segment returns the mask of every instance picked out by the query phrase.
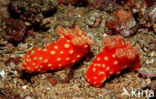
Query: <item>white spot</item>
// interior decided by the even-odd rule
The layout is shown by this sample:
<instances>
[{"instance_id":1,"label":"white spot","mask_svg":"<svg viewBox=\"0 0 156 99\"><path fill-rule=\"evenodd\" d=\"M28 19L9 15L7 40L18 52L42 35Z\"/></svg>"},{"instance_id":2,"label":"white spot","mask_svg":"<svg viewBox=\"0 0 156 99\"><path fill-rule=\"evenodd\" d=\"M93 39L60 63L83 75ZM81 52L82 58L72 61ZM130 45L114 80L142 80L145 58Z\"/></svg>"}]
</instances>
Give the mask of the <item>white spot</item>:
<instances>
[{"instance_id":1,"label":"white spot","mask_svg":"<svg viewBox=\"0 0 156 99\"><path fill-rule=\"evenodd\" d=\"M76 60L73 60L72 63L76 62Z\"/></svg>"},{"instance_id":2,"label":"white spot","mask_svg":"<svg viewBox=\"0 0 156 99\"><path fill-rule=\"evenodd\" d=\"M31 51L31 55L33 55L35 52L36 51Z\"/></svg>"},{"instance_id":3,"label":"white spot","mask_svg":"<svg viewBox=\"0 0 156 99\"><path fill-rule=\"evenodd\" d=\"M102 64L103 69L105 66L105 64Z\"/></svg>"},{"instance_id":4,"label":"white spot","mask_svg":"<svg viewBox=\"0 0 156 99\"><path fill-rule=\"evenodd\" d=\"M66 48L69 48L70 45L66 43L67 44L64 44L65 49Z\"/></svg>"},{"instance_id":5,"label":"white spot","mask_svg":"<svg viewBox=\"0 0 156 99\"><path fill-rule=\"evenodd\" d=\"M106 74L103 72L99 72L99 75Z\"/></svg>"},{"instance_id":6,"label":"white spot","mask_svg":"<svg viewBox=\"0 0 156 99\"><path fill-rule=\"evenodd\" d=\"M36 70L39 71L41 71L41 69Z\"/></svg>"},{"instance_id":7,"label":"white spot","mask_svg":"<svg viewBox=\"0 0 156 99\"><path fill-rule=\"evenodd\" d=\"M115 54L113 54L112 57L115 58Z\"/></svg>"},{"instance_id":8,"label":"white spot","mask_svg":"<svg viewBox=\"0 0 156 99\"><path fill-rule=\"evenodd\" d=\"M57 65L60 66L62 66L62 64Z\"/></svg>"},{"instance_id":9,"label":"white spot","mask_svg":"<svg viewBox=\"0 0 156 99\"><path fill-rule=\"evenodd\" d=\"M98 64L98 67L102 66L100 65L102 64Z\"/></svg>"},{"instance_id":10,"label":"white spot","mask_svg":"<svg viewBox=\"0 0 156 99\"><path fill-rule=\"evenodd\" d=\"M33 60L37 60L37 57L34 57Z\"/></svg>"},{"instance_id":11,"label":"white spot","mask_svg":"<svg viewBox=\"0 0 156 99\"><path fill-rule=\"evenodd\" d=\"M25 67L29 70L31 70L30 67Z\"/></svg>"},{"instance_id":12,"label":"white spot","mask_svg":"<svg viewBox=\"0 0 156 99\"><path fill-rule=\"evenodd\" d=\"M110 68L108 67L106 68L107 72Z\"/></svg>"},{"instance_id":13,"label":"white spot","mask_svg":"<svg viewBox=\"0 0 156 99\"><path fill-rule=\"evenodd\" d=\"M57 52L54 51L51 51L50 54L53 55Z\"/></svg>"},{"instance_id":14,"label":"white spot","mask_svg":"<svg viewBox=\"0 0 156 99\"><path fill-rule=\"evenodd\" d=\"M97 84L97 82L93 82L93 84Z\"/></svg>"},{"instance_id":15,"label":"white spot","mask_svg":"<svg viewBox=\"0 0 156 99\"><path fill-rule=\"evenodd\" d=\"M98 78L94 76L93 78L96 79Z\"/></svg>"},{"instance_id":16,"label":"white spot","mask_svg":"<svg viewBox=\"0 0 156 99\"><path fill-rule=\"evenodd\" d=\"M70 60L69 56L67 59L66 57L66 60Z\"/></svg>"},{"instance_id":17,"label":"white spot","mask_svg":"<svg viewBox=\"0 0 156 99\"><path fill-rule=\"evenodd\" d=\"M79 56L81 55L77 55L77 58L81 57Z\"/></svg>"},{"instance_id":18,"label":"white spot","mask_svg":"<svg viewBox=\"0 0 156 99\"><path fill-rule=\"evenodd\" d=\"M91 79L87 78L88 81L91 81L89 80Z\"/></svg>"},{"instance_id":19,"label":"white spot","mask_svg":"<svg viewBox=\"0 0 156 99\"><path fill-rule=\"evenodd\" d=\"M95 66L97 66L96 62L94 65Z\"/></svg>"},{"instance_id":20,"label":"white spot","mask_svg":"<svg viewBox=\"0 0 156 99\"><path fill-rule=\"evenodd\" d=\"M93 68L93 72L97 71L96 70L96 68Z\"/></svg>"},{"instance_id":21,"label":"white spot","mask_svg":"<svg viewBox=\"0 0 156 99\"><path fill-rule=\"evenodd\" d=\"M27 58L31 57L29 56L31 55L27 55Z\"/></svg>"},{"instance_id":22,"label":"white spot","mask_svg":"<svg viewBox=\"0 0 156 99\"><path fill-rule=\"evenodd\" d=\"M61 58L57 58L57 61L61 61Z\"/></svg>"},{"instance_id":23,"label":"white spot","mask_svg":"<svg viewBox=\"0 0 156 99\"><path fill-rule=\"evenodd\" d=\"M54 49L58 49L58 45L57 47L55 44Z\"/></svg>"},{"instance_id":24,"label":"white spot","mask_svg":"<svg viewBox=\"0 0 156 99\"><path fill-rule=\"evenodd\" d=\"M100 57L98 57L97 60L98 62L100 59Z\"/></svg>"},{"instance_id":25,"label":"white spot","mask_svg":"<svg viewBox=\"0 0 156 99\"><path fill-rule=\"evenodd\" d=\"M34 63L31 65L35 66L37 64Z\"/></svg>"},{"instance_id":26,"label":"white spot","mask_svg":"<svg viewBox=\"0 0 156 99\"><path fill-rule=\"evenodd\" d=\"M47 63L48 61L48 59L46 59L45 58L44 63Z\"/></svg>"},{"instance_id":27,"label":"white spot","mask_svg":"<svg viewBox=\"0 0 156 99\"><path fill-rule=\"evenodd\" d=\"M104 59L106 62L108 59L108 57L105 56Z\"/></svg>"},{"instance_id":28,"label":"white spot","mask_svg":"<svg viewBox=\"0 0 156 99\"><path fill-rule=\"evenodd\" d=\"M114 65L117 65L118 63L118 61L114 61Z\"/></svg>"},{"instance_id":29,"label":"white spot","mask_svg":"<svg viewBox=\"0 0 156 99\"><path fill-rule=\"evenodd\" d=\"M31 62L31 59L25 59L29 62Z\"/></svg>"},{"instance_id":30,"label":"white spot","mask_svg":"<svg viewBox=\"0 0 156 99\"><path fill-rule=\"evenodd\" d=\"M60 54L63 54L63 51L60 51Z\"/></svg>"},{"instance_id":31,"label":"white spot","mask_svg":"<svg viewBox=\"0 0 156 99\"><path fill-rule=\"evenodd\" d=\"M39 56L39 60L42 60L44 58L40 57Z\"/></svg>"},{"instance_id":32,"label":"white spot","mask_svg":"<svg viewBox=\"0 0 156 99\"><path fill-rule=\"evenodd\" d=\"M36 66L35 69L36 69L40 66Z\"/></svg>"},{"instance_id":33,"label":"white spot","mask_svg":"<svg viewBox=\"0 0 156 99\"><path fill-rule=\"evenodd\" d=\"M109 74L113 74L113 71L110 71Z\"/></svg>"},{"instance_id":34,"label":"white spot","mask_svg":"<svg viewBox=\"0 0 156 99\"><path fill-rule=\"evenodd\" d=\"M70 49L69 54L73 54L73 52L75 51L71 50Z\"/></svg>"},{"instance_id":35,"label":"white spot","mask_svg":"<svg viewBox=\"0 0 156 99\"><path fill-rule=\"evenodd\" d=\"M70 42L70 40L67 40L67 42Z\"/></svg>"},{"instance_id":36,"label":"white spot","mask_svg":"<svg viewBox=\"0 0 156 99\"><path fill-rule=\"evenodd\" d=\"M38 48L38 51L41 51L41 48Z\"/></svg>"},{"instance_id":37,"label":"white spot","mask_svg":"<svg viewBox=\"0 0 156 99\"><path fill-rule=\"evenodd\" d=\"M85 48L89 47L87 46L89 45L84 45Z\"/></svg>"},{"instance_id":38,"label":"white spot","mask_svg":"<svg viewBox=\"0 0 156 99\"><path fill-rule=\"evenodd\" d=\"M53 64L48 64L48 67L51 67L52 65Z\"/></svg>"},{"instance_id":39,"label":"white spot","mask_svg":"<svg viewBox=\"0 0 156 99\"><path fill-rule=\"evenodd\" d=\"M47 51L47 49L43 49L43 51Z\"/></svg>"},{"instance_id":40,"label":"white spot","mask_svg":"<svg viewBox=\"0 0 156 99\"><path fill-rule=\"evenodd\" d=\"M23 64L26 65L26 63L27 62L23 61Z\"/></svg>"}]
</instances>

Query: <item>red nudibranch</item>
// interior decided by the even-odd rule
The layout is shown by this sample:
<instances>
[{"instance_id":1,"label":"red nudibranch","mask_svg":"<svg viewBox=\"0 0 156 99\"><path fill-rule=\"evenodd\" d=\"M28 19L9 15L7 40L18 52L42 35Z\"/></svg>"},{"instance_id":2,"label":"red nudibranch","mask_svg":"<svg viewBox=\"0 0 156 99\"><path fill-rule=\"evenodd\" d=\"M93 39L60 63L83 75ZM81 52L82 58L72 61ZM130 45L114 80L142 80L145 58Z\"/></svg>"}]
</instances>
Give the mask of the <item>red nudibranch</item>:
<instances>
[{"instance_id":1,"label":"red nudibranch","mask_svg":"<svg viewBox=\"0 0 156 99\"><path fill-rule=\"evenodd\" d=\"M90 36L86 36L88 35L80 29L79 26L75 26L74 30L68 29L69 28L64 29L63 27L59 26L57 28L57 32L59 33L60 37L60 39L52 44L47 46L43 49L39 48L35 48L27 53L23 58L23 62L22 63L23 68L29 73L41 72L49 70L59 69L71 66L73 65L78 61L89 51L91 43L92 45L93 43L93 41Z\"/></svg>"},{"instance_id":2,"label":"red nudibranch","mask_svg":"<svg viewBox=\"0 0 156 99\"><path fill-rule=\"evenodd\" d=\"M124 69L127 68L131 70L135 70L139 68L140 66L140 57L136 49L132 47L130 42L126 42L123 37L119 36L114 36L112 37L108 37L104 38L104 42L105 46L101 52L96 56L93 62L86 72L86 78L89 83L93 86L97 87L101 87L103 82L108 78L113 75L118 74Z\"/></svg>"}]
</instances>

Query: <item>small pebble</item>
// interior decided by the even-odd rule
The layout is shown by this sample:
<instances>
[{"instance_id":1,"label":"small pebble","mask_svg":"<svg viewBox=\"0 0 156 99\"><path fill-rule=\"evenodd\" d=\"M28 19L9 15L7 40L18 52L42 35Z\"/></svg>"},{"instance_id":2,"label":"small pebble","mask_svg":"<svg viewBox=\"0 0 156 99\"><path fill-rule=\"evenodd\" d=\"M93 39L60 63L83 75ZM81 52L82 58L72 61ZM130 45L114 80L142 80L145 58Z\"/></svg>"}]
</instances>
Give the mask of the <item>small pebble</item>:
<instances>
[{"instance_id":1,"label":"small pebble","mask_svg":"<svg viewBox=\"0 0 156 99\"><path fill-rule=\"evenodd\" d=\"M2 79L5 79L5 71L3 70L0 71L0 77L1 75Z\"/></svg>"}]
</instances>

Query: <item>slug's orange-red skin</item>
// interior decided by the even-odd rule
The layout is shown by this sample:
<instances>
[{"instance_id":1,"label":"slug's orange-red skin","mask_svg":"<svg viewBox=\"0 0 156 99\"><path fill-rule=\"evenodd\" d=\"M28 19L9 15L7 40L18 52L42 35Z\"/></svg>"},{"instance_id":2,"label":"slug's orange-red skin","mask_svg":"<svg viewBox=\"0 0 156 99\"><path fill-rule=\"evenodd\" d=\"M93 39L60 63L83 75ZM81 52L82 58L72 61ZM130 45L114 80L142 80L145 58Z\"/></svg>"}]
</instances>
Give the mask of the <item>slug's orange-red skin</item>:
<instances>
[{"instance_id":1,"label":"slug's orange-red skin","mask_svg":"<svg viewBox=\"0 0 156 99\"><path fill-rule=\"evenodd\" d=\"M86 72L86 78L88 82L92 85L96 87L100 87L105 80L113 75L118 74L123 70L123 69L128 68L132 70L135 70L139 68L140 66L140 60L139 55L136 49L132 48L130 42L126 42L122 37L118 36L114 36L112 37L108 37L104 39L104 42L105 46L102 51L98 54L91 65Z\"/></svg>"},{"instance_id":2,"label":"slug's orange-red skin","mask_svg":"<svg viewBox=\"0 0 156 99\"><path fill-rule=\"evenodd\" d=\"M23 62L22 65L25 70L30 73L39 72L43 72L49 70L59 69L71 66L75 64L77 62L89 51L90 47L90 46L93 42L90 36L89 38L86 33L81 30L80 29L77 25L74 30L68 29L64 29L63 27L59 26L57 29L57 31L60 35L61 38L57 41L47 46L43 49L39 48L35 48L27 53L23 58Z\"/></svg>"}]
</instances>

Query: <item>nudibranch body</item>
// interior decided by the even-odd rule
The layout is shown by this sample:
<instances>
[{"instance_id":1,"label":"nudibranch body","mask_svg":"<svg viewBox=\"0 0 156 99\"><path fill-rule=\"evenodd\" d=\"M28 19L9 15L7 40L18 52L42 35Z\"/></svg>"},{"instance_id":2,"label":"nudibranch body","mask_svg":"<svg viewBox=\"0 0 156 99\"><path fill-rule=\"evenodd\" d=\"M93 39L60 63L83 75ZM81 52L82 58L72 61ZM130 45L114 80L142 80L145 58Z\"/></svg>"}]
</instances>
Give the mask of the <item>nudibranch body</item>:
<instances>
[{"instance_id":1,"label":"nudibranch body","mask_svg":"<svg viewBox=\"0 0 156 99\"><path fill-rule=\"evenodd\" d=\"M30 73L47 71L48 70L52 70L59 69L71 66L73 65L81 59L90 49L90 45L94 44L93 43L93 41L90 36L86 36L88 35L80 29L79 26L75 26L74 30L68 29L69 28L65 29L63 27L59 26L57 28L57 32L59 33L60 37L61 38L57 41L47 46L43 49L39 48L35 48L27 53L23 58L23 62L22 65L25 70Z\"/></svg>"},{"instance_id":2,"label":"nudibranch body","mask_svg":"<svg viewBox=\"0 0 156 99\"><path fill-rule=\"evenodd\" d=\"M132 70L135 70L139 68L140 66L140 60L139 55L136 49L132 48L131 44L130 42L126 42L123 37L119 36L115 36L111 37L106 37L104 40L105 47L103 49L96 57L91 65L86 72L86 78L88 82L92 85L96 87L100 87L105 80L111 76L117 74L119 74L123 69L128 68Z\"/></svg>"}]
</instances>

